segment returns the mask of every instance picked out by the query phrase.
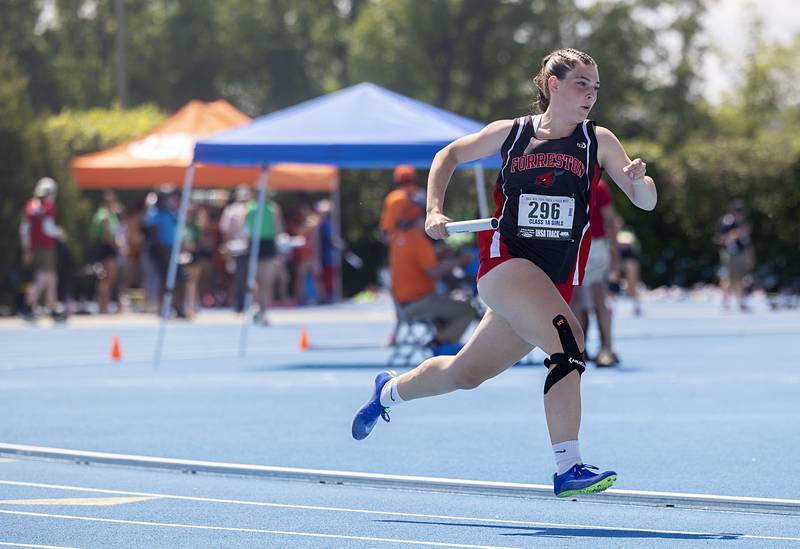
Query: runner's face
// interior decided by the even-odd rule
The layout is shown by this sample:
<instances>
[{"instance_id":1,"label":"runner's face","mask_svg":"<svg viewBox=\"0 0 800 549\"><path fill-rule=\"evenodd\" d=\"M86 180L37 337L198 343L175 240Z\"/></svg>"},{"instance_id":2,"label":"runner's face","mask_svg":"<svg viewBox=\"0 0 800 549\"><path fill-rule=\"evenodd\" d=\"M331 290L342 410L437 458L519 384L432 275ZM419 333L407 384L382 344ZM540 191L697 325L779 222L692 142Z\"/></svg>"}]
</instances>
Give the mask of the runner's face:
<instances>
[{"instance_id":1,"label":"runner's face","mask_svg":"<svg viewBox=\"0 0 800 549\"><path fill-rule=\"evenodd\" d=\"M554 95L558 95L559 101L563 106L565 111L574 116L580 121L586 119L597 99L600 84L598 72L596 66L577 63L574 69L567 74L564 80L558 81L558 88Z\"/></svg>"}]
</instances>

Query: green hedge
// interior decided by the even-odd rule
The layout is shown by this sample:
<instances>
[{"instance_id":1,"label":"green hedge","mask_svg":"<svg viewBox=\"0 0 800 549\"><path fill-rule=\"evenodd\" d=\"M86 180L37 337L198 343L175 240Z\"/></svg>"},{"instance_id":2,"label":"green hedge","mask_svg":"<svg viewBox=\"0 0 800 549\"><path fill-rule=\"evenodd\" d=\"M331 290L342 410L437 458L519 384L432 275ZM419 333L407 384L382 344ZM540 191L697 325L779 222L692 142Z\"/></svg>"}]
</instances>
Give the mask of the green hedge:
<instances>
[{"instance_id":1,"label":"green hedge","mask_svg":"<svg viewBox=\"0 0 800 549\"><path fill-rule=\"evenodd\" d=\"M75 265L79 265L86 260L89 224L92 205L78 189L70 174L70 162L75 156L104 149L138 136L152 128L166 118L155 106L147 105L125 111L118 109L93 109L86 111L65 111L60 114L33 119L25 108L24 95L26 83L21 77L15 77L14 66L0 55L0 157L4 160L0 165L0 187L2 194L0 205L0 248L7 250L0 258L0 304L9 304L13 294L17 292L23 276L21 271L18 230L25 202L30 198L36 181L43 176L53 177L59 184L57 223L65 227L68 234L68 247Z\"/></svg>"}]
</instances>

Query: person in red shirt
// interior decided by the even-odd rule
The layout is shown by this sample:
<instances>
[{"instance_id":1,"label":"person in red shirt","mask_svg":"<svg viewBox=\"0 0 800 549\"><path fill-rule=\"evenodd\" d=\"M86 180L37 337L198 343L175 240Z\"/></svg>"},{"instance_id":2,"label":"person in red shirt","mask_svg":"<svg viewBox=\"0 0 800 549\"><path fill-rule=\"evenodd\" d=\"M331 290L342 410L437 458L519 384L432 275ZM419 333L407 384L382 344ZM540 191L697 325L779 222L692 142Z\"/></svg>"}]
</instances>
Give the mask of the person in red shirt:
<instances>
[{"instance_id":1,"label":"person in red shirt","mask_svg":"<svg viewBox=\"0 0 800 549\"><path fill-rule=\"evenodd\" d=\"M603 180L600 180L595 190L594 203L590 210L591 247L587 262L583 285L576 288L569 305L586 333L589 323L589 313L594 310L601 341L601 347L594 361L598 367L612 367L620 362L613 349L611 311L607 305L609 276L618 276L619 268L619 261L616 238L616 216L611 195Z\"/></svg>"},{"instance_id":2,"label":"person in red shirt","mask_svg":"<svg viewBox=\"0 0 800 549\"><path fill-rule=\"evenodd\" d=\"M57 184L53 179L46 177L39 180L35 186L34 195L25 205L24 214L20 229L23 259L23 263L32 268L34 275L33 282L30 286L26 298L28 309L25 316L32 320L43 291L46 298L46 304L54 319L63 321L63 313L59 310L57 302L57 259L56 240L64 240L66 235L63 229L55 224L56 214L55 202L57 191Z\"/></svg>"}]
</instances>

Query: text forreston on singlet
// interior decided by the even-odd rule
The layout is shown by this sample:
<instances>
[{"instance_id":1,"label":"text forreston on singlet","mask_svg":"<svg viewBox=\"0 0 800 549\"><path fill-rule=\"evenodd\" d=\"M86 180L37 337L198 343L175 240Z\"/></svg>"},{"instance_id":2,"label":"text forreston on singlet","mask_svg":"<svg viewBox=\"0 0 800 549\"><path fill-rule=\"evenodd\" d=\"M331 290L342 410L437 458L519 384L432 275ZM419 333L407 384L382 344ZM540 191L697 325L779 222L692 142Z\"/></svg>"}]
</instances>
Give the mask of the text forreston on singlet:
<instances>
[{"instance_id":1,"label":"text forreston on singlet","mask_svg":"<svg viewBox=\"0 0 800 549\"><path fill-rule=\"evenodd\" d=\"M532 153L513 158L511 162L510 172L514 173L537 168L549 168L564 169L569 171L582 178L586 171L584 163L579 159L571 155L562 153Z\"/></svg>"}]
</instances>

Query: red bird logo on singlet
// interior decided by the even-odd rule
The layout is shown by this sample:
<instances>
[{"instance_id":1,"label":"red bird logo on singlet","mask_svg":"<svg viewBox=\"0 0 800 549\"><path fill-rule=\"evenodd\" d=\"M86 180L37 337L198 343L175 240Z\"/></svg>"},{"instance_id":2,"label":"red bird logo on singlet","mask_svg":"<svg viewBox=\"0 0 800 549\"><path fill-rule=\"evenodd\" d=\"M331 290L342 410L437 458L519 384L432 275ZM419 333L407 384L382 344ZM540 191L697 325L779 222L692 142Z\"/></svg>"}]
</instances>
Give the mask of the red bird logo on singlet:
<instances>
[{"instance_id":1,"label":"red bird logo on singlet","mask_svg":"<svg viewBox=\"0 0 800 549\"><path fill-rule=\"evenodd\" d=\"M564 170L554 170L540 175L534 180L534 184L548 188L554 184L555 178L564 173Z\"/></svg>"}]
</instances>

